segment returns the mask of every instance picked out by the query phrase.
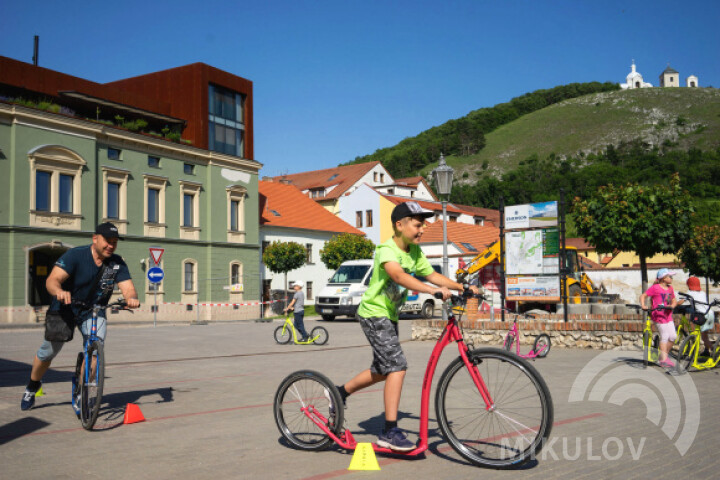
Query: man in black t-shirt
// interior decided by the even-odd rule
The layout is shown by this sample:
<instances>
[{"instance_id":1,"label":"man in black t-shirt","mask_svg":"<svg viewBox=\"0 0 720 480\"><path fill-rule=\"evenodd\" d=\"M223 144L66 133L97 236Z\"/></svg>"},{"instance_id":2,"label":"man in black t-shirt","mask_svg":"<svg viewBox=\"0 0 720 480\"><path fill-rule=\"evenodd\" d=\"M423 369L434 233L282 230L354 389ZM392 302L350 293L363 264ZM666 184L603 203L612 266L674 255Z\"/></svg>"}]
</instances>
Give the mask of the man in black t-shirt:
<instances>
[{"instance_id":1,"label":"man in black t-shirt","mask_svg":"<svg viewBox=\"0 0 720 480\"><path fill-rule=\"evenodd\" d=\"M138 297L127 266L121 257L114 254L119 238L117 227L111 223L104 223L97 226L90 245L70 249L58 259L46 282L46 287L53 299L49 310L62 312L75 318L78 328L85 339L89 333L92 311L81 311L70 306L73 299L92 304L107 305L116 283L130 308L137 308L139 304ZM42 378L53 360L63 347L64 342L51 342L46 340L40 347L34 359L30 379L21 403L21 410L28 410L34 405L35 395L40 387ZM98 313L97 326L97 336L104 341L106 330L106 312L102 310ZM99 279L100 268L105 268Z\"/></svg>"}]
</instances>

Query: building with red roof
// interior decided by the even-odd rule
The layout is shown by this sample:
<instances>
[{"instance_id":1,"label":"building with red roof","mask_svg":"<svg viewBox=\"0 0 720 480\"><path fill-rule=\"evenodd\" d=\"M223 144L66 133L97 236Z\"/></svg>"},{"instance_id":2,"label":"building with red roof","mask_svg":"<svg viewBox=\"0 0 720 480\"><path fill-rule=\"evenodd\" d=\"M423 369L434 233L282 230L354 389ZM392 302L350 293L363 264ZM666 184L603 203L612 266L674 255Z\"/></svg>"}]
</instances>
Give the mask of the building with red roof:
<instances>
[{"instance_id":1,"label":"building with red roof","mask_svg":"<svg viewBox=\"0 0 720 480\"><path fill-rule=\"evenodd\" d=\"M301 280L306 283L304 289L308 303L314 303L315 292L322 288L333 272L325 267L320 258L320 251L328 240L337 235L344 233L364 235L364 233L331 213L306 195L293 185L269 181L258 181L259 205L260 239L263 251L271 243L275 241L299 243L307 249L307 261L305 265L287 274L288 286L295 280ZM271 273L261 262L260 272L262 283L263 297L265 301L270 300L272 290L283 290L285 286L285 275Z\"/></svg>"}]
</instances>

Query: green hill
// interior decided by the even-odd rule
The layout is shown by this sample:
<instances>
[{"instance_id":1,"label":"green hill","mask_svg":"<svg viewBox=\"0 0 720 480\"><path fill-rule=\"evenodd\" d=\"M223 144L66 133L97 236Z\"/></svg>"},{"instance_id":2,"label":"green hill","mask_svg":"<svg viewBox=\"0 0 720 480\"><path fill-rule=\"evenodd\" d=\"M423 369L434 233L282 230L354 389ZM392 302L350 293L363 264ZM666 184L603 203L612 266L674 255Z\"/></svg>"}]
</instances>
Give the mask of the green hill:
<instances>
[{"instance_id":1,"label":"green hill","mask_svg":"<svg viewBox=\"0 0 720 480\"><path fill-rule=\"evenodd\" d=\"M446 156L447 162L457 170L456 178L463 183L474 183L478 175L487 174L496 175L514 168L523 160L534 154L543 159L553 152L557 157L580 156L604 151L608 145L617 146L638 140L664 150L697 148L703 150L720 148L720 90L713 88L650 88L596 93L567 100L528 114L485 134L486 146L473 156ZM426 175L435 165L431 165L421 171Z\"/></svg>"}]
</instances>

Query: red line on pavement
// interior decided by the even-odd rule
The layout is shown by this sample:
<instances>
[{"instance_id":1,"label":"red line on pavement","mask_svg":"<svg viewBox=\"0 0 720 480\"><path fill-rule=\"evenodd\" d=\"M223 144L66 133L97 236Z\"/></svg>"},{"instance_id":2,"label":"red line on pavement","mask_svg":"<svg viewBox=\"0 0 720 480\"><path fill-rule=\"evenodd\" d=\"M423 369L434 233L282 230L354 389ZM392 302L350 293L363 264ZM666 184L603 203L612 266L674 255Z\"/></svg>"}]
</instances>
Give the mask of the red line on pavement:
<instances>
[{"instance_id":1,"label":"red line on pavement","mask_svg":"<svg viewBox=\"0 0 720 480\"><path fill-rule=\"evenodd\" d=\"M186 413L161 417L149 418L144 419L147 422L153 422L188 417L228 412L254 408L265 408L272 407L274 403L264 403L266 404L246 405L206 411ZM81 426L79 428L74 428L55 430L34 432L16 435L12 434L3 436L0 436L0 439L13 439L30 436L65 433L82 430ZM367 394L382 391L382 389L368 389L361 392L357 392L357 394ZM97 428L94 430L103 430L103 428Z\"/></svg>"},{"instance_id":2,"label":"red line on pavement","mask_svg":"<svg viewBox=\"0 0 720 480\"><path fill-rule=\"evenodd\" d=\"M324 480L342 476L355 472L345 469L341 470L336 470L303 478L299 480ZM587 415L558 421L553 423L553 426L557 426L564 425L581 421L604 416L606 414L600 413L595 413ZM404 460L401 458L391 458L385 459L378 460L378 464L381 466L397 463ZM441 452L451 450L453 447L448 446L438 450ZM433 453L427 449L425 453L429 454Z\"/></svg>"}]
</instances>

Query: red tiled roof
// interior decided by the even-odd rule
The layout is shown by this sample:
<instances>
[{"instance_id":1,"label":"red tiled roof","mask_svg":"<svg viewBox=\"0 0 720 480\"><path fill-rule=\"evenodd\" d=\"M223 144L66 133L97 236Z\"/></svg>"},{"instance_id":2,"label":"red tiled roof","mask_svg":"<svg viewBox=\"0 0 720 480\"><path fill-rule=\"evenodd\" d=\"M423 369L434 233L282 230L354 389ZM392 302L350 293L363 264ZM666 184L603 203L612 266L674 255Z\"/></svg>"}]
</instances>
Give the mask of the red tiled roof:
<instances>
[{"instance_id":1,"label":"red tiled roof","mask_svg":"<svg viewBox=\"0 0 720 480\"><path fill-rule=\"evenodd\" d=\"M610 262L614 257L612 256L606 256L601 259L600 263L604 265Z\"/></svg>"},{"instance_id":2,"label":"red tiled roof","mask_svg":"<svg viewBox=\"0 0 720 480\"><path fill-rule=\"evenodd\" d=\"M452 243L462 250L465 254L476 255L482 252L491 244L499 239L499 229L493 226L480 226L457 222L447 222L447 231L448 241ZM442 222L437 221L426 227L420 242L421 244L442 242L443 238L443 229ZM461 243L466 243L473 246L478 251L471 251Z\"/></svg>"},{"instance_id":3,"label":"red tiled roof","mask_svg":"<svg viewBox=\"0 0 720 480\"><path fill-rule=\"evenodd\" d=\"M395 180L395 184L399 185L416 186L425 180L424 177L420 176L415 176L417 177L412 177L397 179Z\"/></svg>"},{"instance_id":4,"label":"red tiled roof","mask_svg":"<svg viewBox=\"0 0 720 480\"><path fill-rule=\"evenodd\" d=\"M304 172L273 177L274 182L288 181L300 190L305 190L317 188L331 189L325 196L317 200L334 199L340 197L351 187L356 183L369 171L380 163L379 161L370 162L343 166L327 169Z\"/></svg>"},{"instance_id":5,"label":"red tiled roof","mask_svg":"<svg viewBox=\"0 0 720 480\"><path fill-rule=\"evenodd\" d=\"M566 247L574 247L580 250L594 250L595 247L589 244L582 238L566 238Z\"/></svg>"},{"instance_id":6,"label":"red tiled roof","mask_svg":"<svg viewBox=\"0 0 720 480\"><path fill-rule=\"evenodd\" d=\"M578 256L579 261L584 268L589 269L601 269L604 267L603 266L593 261L588 258L581 255Z\"/></svg>"},{"instance_id":7,"label":"red tiled roof","mask_svg":"<svg viewBox=\"0 0 720 480\"><path fill-rule=\"evenodd\" d=\"M415 201L424 209L436 212L442 212L442 206L441 202L434 202L417 199L383 194L382 192L377 192L396 205L410 201ZM452 204L448 203L446 210L448 213L461 214L466 212L457 208Z\"/></svg>"},{"instance_id":8,"label":"red tiled roof","mask_svg":"<svg viewBox=\"0 0 720 480\"><path fill-rule=\"evenodd\" d=\"M479 207L465 205L461 205L456 203L454 205L458 208L464 211L473 216L479 216L483 217L497 226L499 226L500 220L500 211L498 210Z\"/></svg>"},{"instance_id":9,"label":"red tiled roof","mask_svg":"<svg viewBox=\"0 0 720 480\"><path fill-rule=\"evenodd\" d=\"M259 204L260 226L273 226L342 233L346 232L364 236L363 232L347 223L327 210L304 194L294 186L275 182L258 181L260 200Z\"/></svg>"},{"instance_id":10,"label":"red tiled roof","mask_svg":"<svg viewBox=\"0 0 720 480\"><path fill-rule=\"evenodd\" d=\"M395 185L402 186L412 187L416 189L419 184L424 184L433 199L437 201L438 199L434 192L423 176L415 176L417 177L412 177L397 179L395 179Z\"/></svg>"}]
</instances>

